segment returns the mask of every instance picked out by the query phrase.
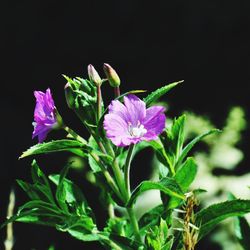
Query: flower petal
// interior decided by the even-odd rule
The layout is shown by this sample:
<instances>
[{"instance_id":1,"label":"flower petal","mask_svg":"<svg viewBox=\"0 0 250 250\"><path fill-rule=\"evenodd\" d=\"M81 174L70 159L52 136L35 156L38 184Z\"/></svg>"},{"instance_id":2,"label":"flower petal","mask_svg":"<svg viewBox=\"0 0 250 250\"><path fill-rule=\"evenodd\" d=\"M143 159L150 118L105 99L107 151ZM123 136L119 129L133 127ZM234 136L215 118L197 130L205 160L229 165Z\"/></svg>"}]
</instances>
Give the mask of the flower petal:
<instances>
[{"instance_id":1,"label":"flower petal","mask_svg":"<svg viewBox=\"0 0 250 250\"><path fill-rule=\"evenodd\" d=\"M129 119L129 121L133 126L137 126L139 121L141 124L146 115L146 106L145 102L144 102L134 95L130 94L132 95L125 96L124 99L124 103L127 109L130 121Z\"/></svg>"},{"instance_id":2,"label":"flower petal","mask_svg":"<svg viewBox=\"0 0 250 250\"><path fill-rule=\"evenodd\" d=\"M143 124L147 132L144 136L146 138L151 139L149 138L154 138L155 140L155 136L159 135L163 131L165 127L165 123L166 119L165 114L163 113L165 110L165 108L161 106L152 106L146 110L146 116L143 122Z\"/></svg>"},{"instance_id":3,"label":"flower petal","mask_svg":"<svg viewBox=\"0 0 250 250\"><path fill-rule=\"evenodd\" d=\"M109 113L111 113L115 114L119 116L127 123L129 122L129 118L130 118L127 108L119 101L117 100L113 100L115 101L112 101L108 108L109 108Z\"/></svg>"}]
</instances>

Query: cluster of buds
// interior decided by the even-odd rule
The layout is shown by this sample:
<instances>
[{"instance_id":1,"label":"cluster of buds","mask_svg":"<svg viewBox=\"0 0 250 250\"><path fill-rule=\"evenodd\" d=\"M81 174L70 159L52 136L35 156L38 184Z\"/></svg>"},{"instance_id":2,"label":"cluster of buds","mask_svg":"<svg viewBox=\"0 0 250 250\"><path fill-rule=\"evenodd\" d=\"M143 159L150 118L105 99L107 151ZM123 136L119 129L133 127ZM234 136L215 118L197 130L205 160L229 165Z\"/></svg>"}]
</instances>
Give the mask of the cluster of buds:
<instances>
[{"instance_id":1,"label":"cluster of buds","mask_svg":"<svg viewBox=\"0 0 250 250\"><path fill-rule=\"evenodd\" d=\"M115 88L120 86L120 79L117 73L116 72L109 64L105 63L104 62L103 69L105 74L111 86ZM92 81L96 86L100 86L105 79L103 81L96 70L93 65L90 64L88 67L88 74L90 81Z\"/></svg>"}]
</instances>

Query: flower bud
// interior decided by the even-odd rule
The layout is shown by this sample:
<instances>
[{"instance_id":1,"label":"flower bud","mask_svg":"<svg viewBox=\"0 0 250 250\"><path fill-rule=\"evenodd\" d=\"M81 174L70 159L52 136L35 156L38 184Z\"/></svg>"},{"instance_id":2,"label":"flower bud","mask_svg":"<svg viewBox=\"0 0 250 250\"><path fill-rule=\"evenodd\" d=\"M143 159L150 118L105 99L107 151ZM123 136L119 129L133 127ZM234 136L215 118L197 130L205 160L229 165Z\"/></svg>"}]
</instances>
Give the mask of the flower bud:
<instances>
[{"instance_id":1,"label":"flower bud","mask_svg":"<svg viewBox=\"0 0 250 250\"><path fill-rule=\"evenodd\" d=\"M65 85L65 88L64 86L66 100L68 107L69 105L69 108L73 109L74 107L75 100L72 88L69 82Z\"/></svg>"},{"instance_id":2,"label":"flower bud","mask_svg":"<svg viewBox=\"0 0 250 250\"><path fill-rule=\"evenodd\" d=\"M116 72L109 64L105 63L104 64L103 69L109 82L112 87L118 87L120 84L120 79L117 73Z\"/></svg>"},{"instance_id":3,"label":"flower bud","mask_svg":"<svg viewBox=\"0 0 250 250\"><path fill-rule=\"evenodd\" d=\"M97 71L95 69L93 65L89 64L88 67L88 74L89 78L96 86L100 86L102 82L102 80L99 75Z\"/></svg>"}]
</instances>

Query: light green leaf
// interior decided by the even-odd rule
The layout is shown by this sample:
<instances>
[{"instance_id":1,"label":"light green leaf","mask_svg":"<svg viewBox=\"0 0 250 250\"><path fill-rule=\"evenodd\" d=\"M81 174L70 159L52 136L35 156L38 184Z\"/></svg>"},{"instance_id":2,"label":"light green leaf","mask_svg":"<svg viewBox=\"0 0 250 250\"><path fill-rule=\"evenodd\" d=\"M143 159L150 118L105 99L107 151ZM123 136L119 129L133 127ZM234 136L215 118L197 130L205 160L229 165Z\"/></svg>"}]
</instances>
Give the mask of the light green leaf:
<instances>
[{"instance_id":1,"label":"light green leaf","mask_svg":"<svg viewBox=\"0 0 250 250\"><path fill-rule=\"evenodd\" d=\"M198 226L201 225L200 227L199 234L199 240L203 237L213 229L217 224L226 219L230 217L237 216L241 216L245 214L250 212L250 200L238 200L240 199L236 200L228 201L212 205L204 209L203 209L196 214L195 224Z\"/></svg>"},{"instance_id":2,"label":"light green leaf","mask_svg":"<svg viewBox=\"0 0 250 250\"><path fill-rule=\"evenodd\" d=\"M221 131L217 129L213 129L209 131L205 133L204 133L199 136L195 138L185 146L185 147L182 151L180 155L176 164L176 166L179 166L182 162L189 152L193 147L194 145L200 141L205 137L211 134L220 132Z\"/></svg>"},{"instance_id":3,"label":"light green leaf","mask_svg":"<svg viewBox=\"0 0 250 250\"><path fill-rule=\"evenodd\" d=\"M88 149L87 145L85 145L80 142L75 140L64 139L62 140L58 140L47 142L37 144L33 146L23 153L19 158L22 158L34 155L44 154L57 152L66 151L71 152L77 155L84 157L88 156L87 155L86 153Z\"/></svg>"},{"instance_id":4,"label":"light green leaf","mask_svg":"<svg viewBox=\"0 0 250 250\"><path fill-rule=\"evenodd\" d=\"M130 207L135 201L139 195L146 191L155 189L158 190L159 190L168 195L171 196L177 197L183 199L185 198L181 189L174 179L170 179L172 178L164 177L166 178L162 178L159 182L146 181L140 182L142 183L138 186L136 188L133 192L130 199L127 204L128 207Z\"/></svg>"},{"instance_id":5,"label":"light green leaf","mask_svg":"<svg viewBox=\"0 0 250 250\"><path fill-rule=\"evenodd\" d=\"M164 86L156 90L151 93L146 97L143 100L146 104L148 106L152 104L152 103L157 101L158 99L169 91L173 88L180 83L184 82L183 81L183 80L181 81L175 82Z\"/></svg>"},{"instance_id":6,"label":"light green leaf","mask_svg":"<svg viewBox=\"0 0 250 250\"><path fill-rule=\"evenodd\" d=\"M189 157L186 161L178 170L175 175L174 178L181 188L183 192L186 192L191 184L194 180L197 173L197 169L198 167L196 163L193 158ZM175 197L171 197L170 202L169 200L168 206L169 210L170 208L172 209L178 206L183 201Z\"/></svg>"}]
</instances>

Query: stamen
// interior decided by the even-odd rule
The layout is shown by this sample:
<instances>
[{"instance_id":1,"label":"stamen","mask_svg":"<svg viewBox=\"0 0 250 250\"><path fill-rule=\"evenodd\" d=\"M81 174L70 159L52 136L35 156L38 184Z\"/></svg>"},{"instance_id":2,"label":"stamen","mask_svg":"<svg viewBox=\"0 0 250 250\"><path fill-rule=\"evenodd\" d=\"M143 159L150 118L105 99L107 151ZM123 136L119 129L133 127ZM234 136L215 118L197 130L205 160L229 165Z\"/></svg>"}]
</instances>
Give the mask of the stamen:
<instances>
[{"instance_id":1,"label":"stamen","mask_svg":"<svg viewBox=\"0 0 250 250\"><path fill-rule=\"evenodd\" d=\"M144 127L144 125L140 124L140 121L138 121L137 124L138 125L134 127L131 122L128 122L128 131L131 136L138 138L138 137L142 137L147 131Z\"/></svg>"}]
</instances>

